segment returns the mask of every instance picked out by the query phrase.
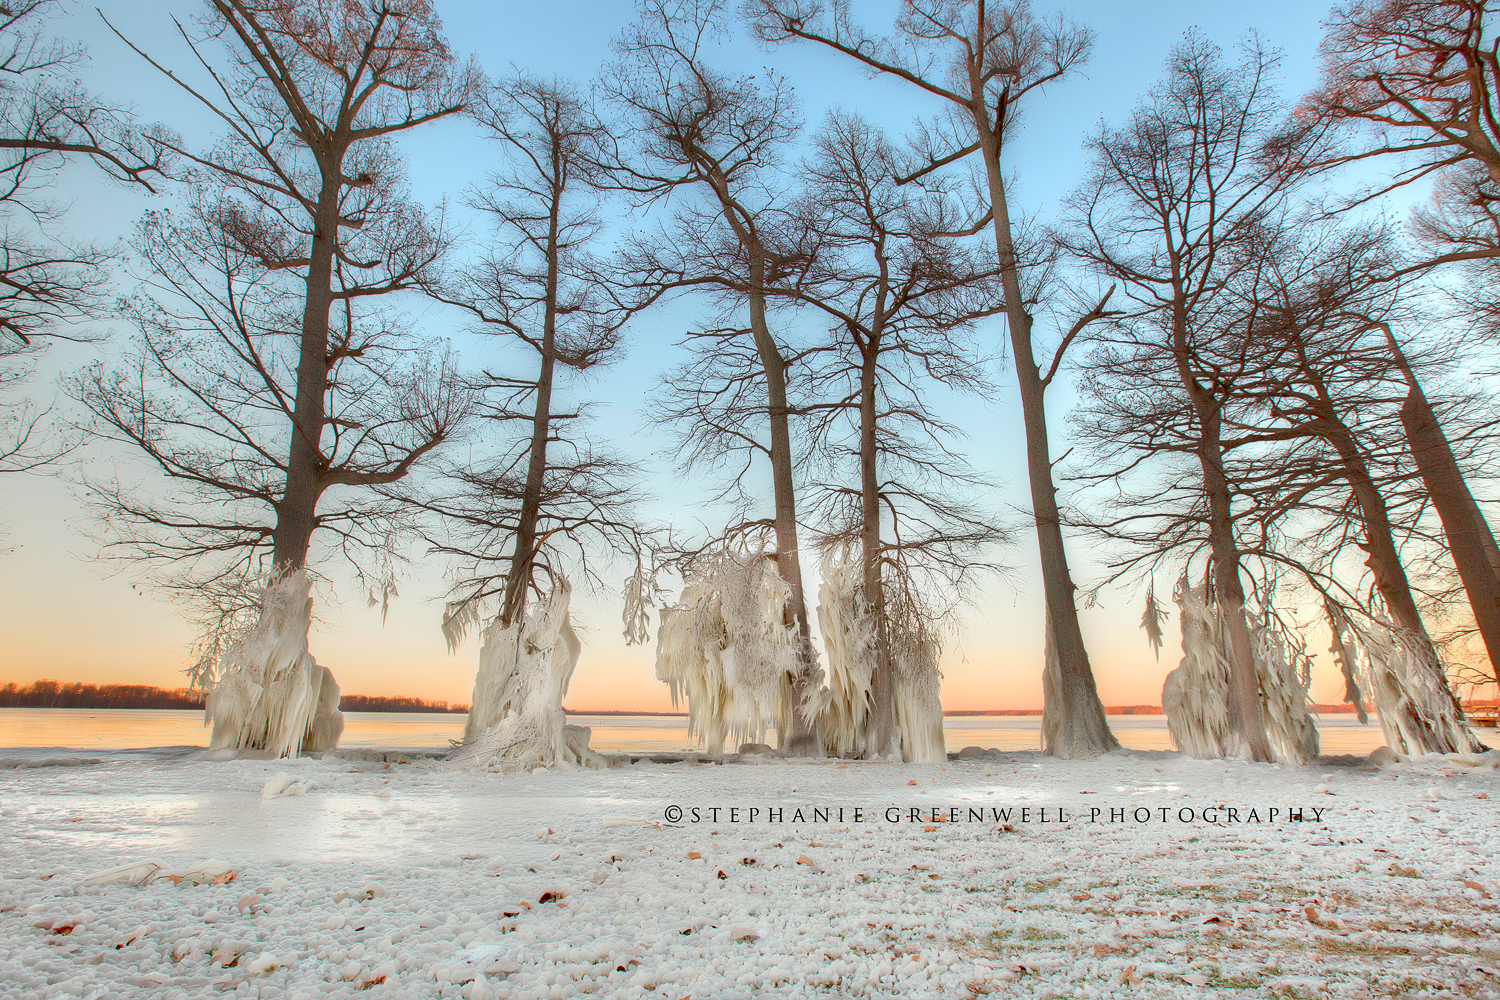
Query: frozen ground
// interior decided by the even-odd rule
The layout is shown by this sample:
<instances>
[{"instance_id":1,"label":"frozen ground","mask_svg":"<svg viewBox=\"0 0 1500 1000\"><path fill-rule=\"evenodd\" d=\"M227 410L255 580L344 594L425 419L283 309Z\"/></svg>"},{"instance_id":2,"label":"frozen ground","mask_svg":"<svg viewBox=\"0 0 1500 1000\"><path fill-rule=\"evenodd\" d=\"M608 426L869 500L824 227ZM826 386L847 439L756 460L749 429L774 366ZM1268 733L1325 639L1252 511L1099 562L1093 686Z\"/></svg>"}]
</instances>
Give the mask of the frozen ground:
<instances>
[{"instance_id":1,"label":"frozen ground","mask_svg":"<svg viewBox=\"0 0 1500 1000\"><path fill-rule=\"evenodd\" d=\"M385 760L370 752L295 761L213 760L187 751L106 753L42 766L0 767L0 997L658 997L670 1000L765 996L990 997L1500 997L1500 867L1495 863L1500 777L1488 755L1477 767L1440 757L1373 768L1324 761L1296 769L1134 752L1076 764L1020 752L935 765L809 763L641 764L598 772L475 775L432 760ZM176 870L211 857L237 870L232 883L75 886L86 874L150 858ZM283 773L310 786L304 795L262 798L262 788Z\"/></svg>"}]
</instances>

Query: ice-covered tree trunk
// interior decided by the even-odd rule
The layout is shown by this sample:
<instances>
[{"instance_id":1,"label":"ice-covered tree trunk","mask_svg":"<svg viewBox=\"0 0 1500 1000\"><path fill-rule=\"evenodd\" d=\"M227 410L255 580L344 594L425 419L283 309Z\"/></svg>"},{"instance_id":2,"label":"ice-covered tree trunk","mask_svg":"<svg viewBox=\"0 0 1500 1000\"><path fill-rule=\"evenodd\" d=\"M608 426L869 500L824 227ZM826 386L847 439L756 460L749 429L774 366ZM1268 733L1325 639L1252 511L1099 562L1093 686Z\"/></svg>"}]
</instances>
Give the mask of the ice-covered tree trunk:
<instances>
[{"instance_id":1,"label":"ice-covered tree trunk","mask_svg":"<svg viewBox=\"0 0 1500 1000\"><path fill-rule=\"evenodd\" d=\"M484 631L473 697L462 742L449 759L483 767L502 770L528 770L538 767L604 766L605 761L588 747L589 728L567 725L562 703L582 647L570 623L571 585L561 577L551 594L508 625L499 618Z\"/></svg>"},{"instance_id":2,"label":"ice-covered tree trunk","mask_svg":"<svg viewBox=\"0 0 1500 1000\"><path fill-rule=\"evenodd\" d=\"M723 552L699 558L689 570L690 579L677 605L662 611L658 635L656 677L669 685L674 706L687 699L690 735L701 739L709 753L721 753L726 737L742 742L764 742L769 728L775 726L780 734L788 733L808 702L793 686L793 678L804 669L796 623L786 621L788 585L771 557L759 552ZM819 699L810 705L819 714L823 706ZM804 727L812 721L804 716Z\"/></svg>"},{"instance_id":3,"label":"ice-covered tree trunk","mask_svg":"<svg viewBox=\"0 0 1500 1000\"><path fill-rule=\"evenodd\" d=\"M210 747L269 751L278 757L334 749L344 728L339 708L339 689L329 669L319 666L307 649L312 607L311 578L304 569L294 569L263 589L259 620L230 646L211 681L206 701L206 718L214 724Z\"/></svg>"},{"instance_id":4,"label":"ice-covered tree trunk","mask_svg":"<svg viewBox=\"0 0 1500 1000\"><path fill-rule=\"evenodd\" d=\"M818 614L828 657L829 700L820 720L820 732L826 752L841 756L867 753L879 662L875 610L865 597L863 563L859 555L847 551L828 553L823 559ZM946 760L940 697L939 644L930 631L898 604L889 605L885 631L891 668L891 753L908 762L933 762Z\"/></svg>"},{"instance_id":5,"label":"ice-covered tree trunk","mask_svg":"<svg viewBox=\"0 0 1500 1000\"><path fill-rule=\"evenodd\" d=\"M1430 649L1389 622L1356 624L1348 617L1330 606L1330 623L1334 636L1334 650L1348 676L1356 676L1377 715L1389 747L1397 753L1412 755L1437 752L1466 754L1481 749L1467 727L1461 709L1447 686L1424 660Z\"/></svg>"},{"instance_id":6,"label":"ice-covered tree trunk","mask_svg":"<svg viewBox=\"0 0 1500 1000\"><path fill-rule=\"evenodd\" d=\"M871 691L877 669L876 635L873 616L859 614L860 567L853 561L830 551L822 560L817 613L827 655L828 704L819 721L820 736L825 752L840 757L860 755L865 747L865 735L871 700Z\"/></svg>"},{"instance_id":7,"label":"ice-covered tree trunk","mask_svg":"<svg viewBox=\"0 0 1500 1000\"><path fill-rule=\"evenodd\" d=\"M1244 743L1232 725L1230 711L1231 683L1228 627L1222 609L1208 598L1207 586L1193 587L1184 576L1175 589L1182 635L1183 658L1178 668L1169 673L1163 688L1163 707L1173 742L1181 751L1195 757L1211 759L1239 756L1247 751ZM1271 758L1281 763L1304 764L1317 756L1319 747L1317 731L1308 710L1309 671L1306 658L1291 655L1286 638L1268 615L1253 631L1246 625L1256 677L1257 706L1264 721L1267 749Z\"/></svg>"}]
</instances>

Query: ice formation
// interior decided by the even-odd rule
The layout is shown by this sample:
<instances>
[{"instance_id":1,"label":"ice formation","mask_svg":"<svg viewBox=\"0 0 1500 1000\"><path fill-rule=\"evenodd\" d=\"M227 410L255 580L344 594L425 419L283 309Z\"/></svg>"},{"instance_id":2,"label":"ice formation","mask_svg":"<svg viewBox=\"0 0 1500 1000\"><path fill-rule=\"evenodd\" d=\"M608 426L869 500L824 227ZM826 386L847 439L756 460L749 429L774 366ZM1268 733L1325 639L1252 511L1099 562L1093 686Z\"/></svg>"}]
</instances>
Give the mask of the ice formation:
<instances>
[{"instance_id":1,"label":"ice formation","mask_svg":"<svg viewBox=\"0 0 1500 1000\"><path fill-rule=\"evenodd\" d=\"M875 621L871 615L861 613L862 593L862 568L857 560L828 553L822 561L817 613L828 659L829 701L819 720L819 735L826 753L841 757L859 755L864 749L864 734L872 680L877 662Z\"/></svg>"},{"instance_id":2,"label":"ice formation","mask_svg":"<svg viewBox=\"0 0 1500 1000\"><path fill-rule=\"evenodd\" d=\"M493 769L519 770L545 766L604 766L606 761L588 747L589 728L567 725L562 702L582 648L569 620L571 585L561 577L551 593L507 627L498 619L483 631L479 666L463 740L449 759Z\"/></svg>"},{"instance_id":3,"label":"ice formation","mask_svg":"<svg viewBox=\"0 0 1500 1000\"><path fill-rule=\"evenodd\" d=\"M825 751L838 757L862 752L871 684L877 661L877 628L864 594L862 565L857 554L840 550L827 553L822 560L818 615L829 663L828 705L820 717L819 728ZM930 631L898 603L888 604L887 629L894 669L893 714L902 757L907 762L946 761L939 687L941 677L938 666L940 645Z\"/></svg>"},{"instance_id":4,"label":"ice formation","mask_svg":"<svg viewBox=\"0 0 1500 1000\"><path fill-rule=\"evenodd\" d=\"M1226 650L1227 639L1218 605L1209 600L1206 584L1194 588L1184 575L1173 592L1181 622L1183 657L1178 667L1167 675L1163 690L1163 707L1174 744L1183 752L1198 758L1221 758L1238 755L1238 740L1228 727L1229 665ZM1318 732L1308 711L1309 670L1307 658L1291 650L1288 638L1269 615L1250 632L1268 739L1274 758L1281 763L1303 764L1318 755Z\"/></svg>"},{"instance_id":5,"label":"ice formation","mask_svg":"<svg viewBox=\"0 0 1500 1000\"><path fill-rule=\"evenodd\" d=\"M1376 713L1389 746L1394 752L1410 755L1438 752L1467 754L1478 749L1463 717L1461 707L1442 681L1441 666L1434 661L1430 649L1423 651L1424 641L1405 635L1391 622L1373 621L1356 625L1350 617L1329 606L1330 623L1334 632L1335 650L1346 670L1357 676Z\"/></svg>"},{"instance_id":6,"label":"ice formation","mask_svg":"<svg viewBox=\"0 0 1500 1000\"><path fill-rule=\"evenodd\" d=\"M895 669L894 716L904 761L919 763L943 762L947 760L940 697L939 642L926 626L907 627L893 616L890 638Z\"/></svg>"},{"instance_id":7,"label":"ice formation","mask_svg":"<svg viewBox=\"0 0 1500 1000\"><path fill-rule=\"evenodd\" d=\"M279 757L334 749L344 728L339 708L339 689L329 669L319 666L307 649L312 607L311 578L303 568L296 568L264 587L261 597L261 611L257 621L231 644L215 669L203 679L207 688L206 719L214 724L210 748L267 750Z\"/></svg>"},{"instance_id":8,"label":"ice formation","mask_svg":"<svg viewBox=\"0 0 1500 1000\"><path fill-rule=\"evenodd\" d=\"M759 551L722 551L700 556L687 571L687 583L676 606L662 610L658 634L656 677L668 684L674 706L686 698L690 735L700 738L710 753L721 753L725 740L763 743L771 726L785 739L794 708L804 712L804 718L815 718L822 704L792 706L791 679L800 668L795 625L785 621L785 607L791 591L779 573L773 558Z\"/></svg>"}]
</instances>

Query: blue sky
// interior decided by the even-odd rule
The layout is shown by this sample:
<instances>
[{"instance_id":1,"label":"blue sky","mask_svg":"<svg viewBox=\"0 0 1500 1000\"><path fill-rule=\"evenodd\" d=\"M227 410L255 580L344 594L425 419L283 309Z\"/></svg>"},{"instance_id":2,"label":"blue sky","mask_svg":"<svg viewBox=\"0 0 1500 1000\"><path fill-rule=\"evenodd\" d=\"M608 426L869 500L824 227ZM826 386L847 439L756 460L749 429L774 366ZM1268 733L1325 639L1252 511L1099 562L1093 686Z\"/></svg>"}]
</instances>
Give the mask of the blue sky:
<instances>
[{"instance_id":1,"label":"blue sky","mask_svg":"<svg viewBox=\"0 0 1500 1000\"><path fill-rule=\"evenodd\" d=\"M81 511L66 484L53 477L7 484L0 517L8 532L0 554L0 680L62 679L178 685L189 630L133 576L96 563L79 530ZM1171 46L1191 27L1229 49L1253 29L1282 54L1281 85L1293 97L1314 84L1322 7L1303 3L1086 2L1061 8L1097 32L1094 56L1084 72L1034 103L1010 152L1014 200L1028 213L1048 219L1085 170L1081 142L1100 121L1119 121L1159 75ZM441 567L419 560L386 624L335 577L338 601L326 601L313 652L335 671L345 692L467 700L477 653L472 644L450 657L438 629ZM1017 544L998 555L1015 570L978 593L944 662L947 708L1039 707L1041 623L1033 536L1019 531ZM587 81L609 56L609 39L633 16L630 2L436 2L456 54L473 54L492 76L516 67ZM656 517L685 522L698 490L677 478L644 425L640 396L675 358L672 346L699 311L684 301L644 317L632 331L627 358L586 390L602 406L602 426L649 462ZM910 89L866 74L830 53L802 46L765 53L741 34L722 45L721 65L751 73L770 65L794 83L811 127L832 107L857 110L895 132L940 109ZM655 709L667 704L666 689L652 679L652 650L622 646L615 594L602 594L577 608L586 646L568 702L574 707ZM59 26L89 46L92 58L83 75L90 88L136 105L144 118L164 120L202 146L212 141L212 121L172 90L109 32L89 3ZM1172 651L1158 664L1139 630L1139 593L1116 590L1083 617L1104 699L1113 704L1158 702L1162 677L1177 661ZM403 141L414 195L424 203L459 203L466 188L481 179L494 152L466 121L449 121L426 128ZM1001 484L997 505L1020 509L1026 502L1019 416L1009 371L1001 371L996 400L954 405L946 415L968 431L971 461ZM72 169L59 181L58 196L73 203L68 226L104 241L125 237L146 207L171 204L171 192L153 200L102 184L88 171ZM195 4L152 0L106 0L98 5L118 29L174 67L190 67L170 16L192 14ZM431 333L450 337L467 360L484 360L486 350L447 313L412 302L409 307ZM110 351L109 344L54 349L32 391L50 396L50 373ZM1056 454L1064 450L1071 389L1062 384L1050 402ZM896 6L884 0L855 0L855 11L872 28L889 26ZM1070 547L1081 584L1097 570L1087 539L1072 537ZM1321 701L1338 700L1337 679L1320 672L1313 694ZM998 319L984 337L999 345L1004 331ZM130 331L105 321L118 341Z\"/></svg>"}]
</instances>

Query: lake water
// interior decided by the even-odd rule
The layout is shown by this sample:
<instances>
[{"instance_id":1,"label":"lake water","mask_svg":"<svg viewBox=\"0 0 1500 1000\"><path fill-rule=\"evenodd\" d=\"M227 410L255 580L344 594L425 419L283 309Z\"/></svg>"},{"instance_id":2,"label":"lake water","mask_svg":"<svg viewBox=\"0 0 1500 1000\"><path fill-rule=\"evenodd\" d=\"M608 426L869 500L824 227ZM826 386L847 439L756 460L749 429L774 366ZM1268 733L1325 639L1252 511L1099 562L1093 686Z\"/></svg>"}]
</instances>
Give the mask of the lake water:
<instances>
[{"instance_id":1,"label":"lake water","mask_svg":"<svg viewBox=\"0 0 1500 1000\"><path fill-rule=\"evenodd\" d=\"M0 709L0 748L56 748L82 751L177 746L207 746L209 734L200 711L154 710ZM340 746L385 749L445 749L462 735L465 714L345 713L346 728ZM683 751L693 749L684 717L573 715L568 722L592 727L591 747L604 752ZM1007 716L1003 717L946 717L944 728L947 748L953 752L969 745L1006 750L1040 749L1040 716ZM1360 725L1353 715L1324 715L1319 721L1322 754L1366 754L1385 743L1379 724ZM1140 750L1172 750L1164 715L1148 716L1110 716L1109 724L1124 747Z\"/></svg>"}]
</instances>

